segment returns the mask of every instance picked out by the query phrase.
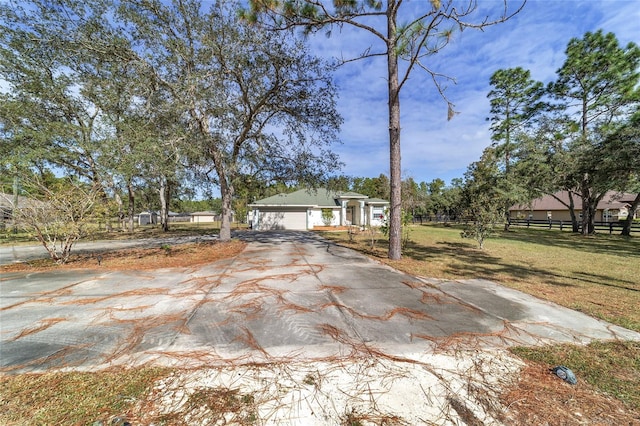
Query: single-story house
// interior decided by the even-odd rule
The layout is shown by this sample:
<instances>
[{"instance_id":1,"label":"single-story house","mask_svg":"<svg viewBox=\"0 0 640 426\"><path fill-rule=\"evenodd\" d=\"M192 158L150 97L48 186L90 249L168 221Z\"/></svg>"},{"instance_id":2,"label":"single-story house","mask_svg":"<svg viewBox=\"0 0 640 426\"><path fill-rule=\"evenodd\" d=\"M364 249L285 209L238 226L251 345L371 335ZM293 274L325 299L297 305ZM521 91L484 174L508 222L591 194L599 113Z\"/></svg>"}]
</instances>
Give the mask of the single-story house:
<instances>
[{"instance_id":1,"label":"single-story house","mask_svg":"<svg viewBox=\"0 0 640 426\"><path fill-rule=\"evenodd\" d=\"M0 193L0 223L10 222L13 218L14 200L14 195L4 193Z\"/></svg>"},{"instance_id":2,"label":"single-story house","mask_svg":"<svg viewBox=\"0 0 640 426\"><path fill-rule=\"evenodd\" d=\"M299 190L288 194L283 193L259 200L249 204L248 221L253 230L311 230L316 227L333 226L331 227L354 225L361 226L379 226L383 224L389 204L386 200L377 199L353 192L330 191L323 188Z\"/></svg>"},{"instance_id":3,"label":"single-story house","mask_svg":"<svg viewBox=\"0 0 640 426\"><path fill-rule=\"evenodd\" d=\"M569 195L568 191L559 191L552 195L546 195L534 200L529 204L525 204L512 206L509 210L511 219L552 220L572 221L567 205L569 204ZM595 222L615 222L626 219L630 213L629 210L633 201L637 194L621 193L614 191L608 191L597 206ZM582 213L582 201L579 195L573 194L574 210L577 217L580 217ZM640 217L640 210L633 213L634 218Z\"/></svg>"},{"instance_id":4,"label":"single-story house","mask_svg":"<svg viewBox=\"0 0 640 426\"><path fill-rule=\"evenodd\" d=\"M9 194L0 192L0 228L4 228L5 224L13 221L16 198L13 194ZM37 200L19 195L17 198L17 208L20 209L28 208L32 209L45 206L45 203Z\"/></svg>"},{"instance_id":5,"label":"single-story house","mask_svg":"<svg viewBox=\"0 0 640 426\"><path fill-rule=\"evenodd\" d=\"M201 211L199 212L194 212L190 214L191 219L190 220L191 223L210 223L214 222L221 221L221 213L213 211ZM232 223L235 219L235 214L232 210L230 220Z\"/></svg>"},{"instance_id":6,"label":"single-story house","mask_svg":"<svg viewBox=\"0 0 640 426\"><path fill-rule=\"evenodd\" d=\"M212 211L200 211L198 212L194 212L189 215L191 216L190 223L211 223L216 221L219 213Z\"/></svg>"}]
</instances>

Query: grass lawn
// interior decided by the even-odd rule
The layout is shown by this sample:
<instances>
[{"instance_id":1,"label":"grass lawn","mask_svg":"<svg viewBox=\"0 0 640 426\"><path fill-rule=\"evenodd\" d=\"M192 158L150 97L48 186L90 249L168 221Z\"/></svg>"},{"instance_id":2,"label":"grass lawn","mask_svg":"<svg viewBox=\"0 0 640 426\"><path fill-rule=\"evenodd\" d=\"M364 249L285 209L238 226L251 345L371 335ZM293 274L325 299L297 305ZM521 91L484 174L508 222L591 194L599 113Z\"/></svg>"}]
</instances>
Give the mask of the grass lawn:
<instances>
[{"instance_id":1,"label":"grass lawn","mask_svg":"<svg viewBox=\"0 0 640 426\"><path fill-rule=\"evenodd\" d=\"M142 397L157 380L169 374L168 369L156 368L137 368L139 369L116 370L97 373L81 372L58 372L39 374L26 374L0 377L0 425L63 425L122 424L115 421L109 422L115 415L124 413ZM93 423L99 419L100 423Z\"/></svg>"}]
</instances>

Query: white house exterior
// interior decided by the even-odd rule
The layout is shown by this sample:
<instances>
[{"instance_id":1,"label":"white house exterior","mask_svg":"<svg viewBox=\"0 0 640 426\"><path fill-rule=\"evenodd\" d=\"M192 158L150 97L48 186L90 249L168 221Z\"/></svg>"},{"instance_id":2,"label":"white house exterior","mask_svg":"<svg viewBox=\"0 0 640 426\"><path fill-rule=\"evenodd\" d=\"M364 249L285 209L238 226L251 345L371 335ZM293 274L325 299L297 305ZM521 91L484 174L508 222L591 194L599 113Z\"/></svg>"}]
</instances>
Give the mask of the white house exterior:
<instances>
[{"instance_id":1,"label":"white house exterior","mask_svg":"<svg viewBox=\"0 0 640 426\"><path fill-rule=\"evenodd\" d=\"M213 211L201 211L197 212L190 213L190 223L212 223L216 221L218 217L218 213Z\"/></svg>"},{"instance_id":2,"label":"white house exterior","mask_svg":"<svg viewBox=\"0 0 640 426\"><path fill-rule=\"evenodd\" d=\"M248 220L254 230L311 230L317 227L333 226L333 227L353 225L360 226L379 226L383 224L389 202L385 200L369 198L368 196L352 192L335 192L320 188L316 190L301 190L286 194L280 194L257 201L249 205Z\"/></svg>"},{"instance_id":3,"label":"white house exterior","mask_svg":"<svg viewBox=\"0 0 640 426\"><path fill-rule=\"evenodd\" d=\"M201 211L199 212L194 212L189 214L191 223L210 223L217 222L221 221L221 213L214 211ZM230 215L230 219L232 222L235 221L235 212L231 210Z\"/></svg>"}]
</instances>

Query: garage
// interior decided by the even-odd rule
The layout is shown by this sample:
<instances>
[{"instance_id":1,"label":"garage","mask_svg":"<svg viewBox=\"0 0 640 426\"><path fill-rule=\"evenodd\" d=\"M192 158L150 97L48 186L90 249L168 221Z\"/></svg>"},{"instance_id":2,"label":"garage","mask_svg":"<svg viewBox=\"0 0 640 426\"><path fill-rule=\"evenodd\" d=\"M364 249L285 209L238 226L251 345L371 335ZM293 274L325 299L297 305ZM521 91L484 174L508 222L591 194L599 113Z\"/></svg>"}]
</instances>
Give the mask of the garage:
<instances>
[{"instance_id":1,"label":"garage","mask_svg":"<svg viewBox=\"0 0 640 426\"><path fill-rule=\"evenodd\" d=\"M256 229L263 230L307 230L307 214L306 209L303 211L299 210L279 209L271 209L267 210L261 210L260 212Z\"/></svg>"},{"instance_id":2,"label":"garage","mask_svg":"<svg viewBox=\"0 0 640 426\"><path fill-rule=\"evenodd\" d=\"M318 227L320 228L346 226L351 224L358 225L374 224L376 226L380 226L381 217L384 213L384 208L390 204L387 200L371 199L367 196L353 192L336 192L321 188L315 189L303 189L289 193L280 193L248 204L247 220L255 230L311 230Z\"/></svg>"}]
</instances>

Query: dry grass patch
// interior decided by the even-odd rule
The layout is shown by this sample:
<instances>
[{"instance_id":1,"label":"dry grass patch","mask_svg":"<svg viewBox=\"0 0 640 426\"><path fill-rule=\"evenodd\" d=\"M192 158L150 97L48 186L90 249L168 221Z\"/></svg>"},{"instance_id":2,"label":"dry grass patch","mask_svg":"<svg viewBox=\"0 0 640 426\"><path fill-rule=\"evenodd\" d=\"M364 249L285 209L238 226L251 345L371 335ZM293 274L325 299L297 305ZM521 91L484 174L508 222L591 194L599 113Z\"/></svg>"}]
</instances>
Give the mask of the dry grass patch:
<instances>
[{"instance_id":1,"label":"dry grass patch","mask_svg":"<svg viewBox=\"0 0 640 426\"><path fill-rule=\"evenodd\" d=\"M594 342L587 346L560 345L537 348L514 348L512 352L527 360L527 365L521 374L519 382L501 396L503 404L509 408L509 423L519 425L542 424L561 424L636 425L640 423L640 342ZM578 382L574 387L551 374L548 369L558 365L568 365L578 378Z\"/></svg>"},{"instance_id":2,"label":"dry grass patch","mask_svg":"<svg viewBox=\"0 0 640 426\"><path fill-rule=\"evenodd\" d=\"M26 374L0 377L0 425L59 425L92 424L96 421L102 421L104 425L116 417L127 417L129 411L157 380L165 376L169 370L157 368L144 368L140 369L119 370L94 373L82 372L62 373Z\"/></svg>"},{"instance_id":3,"label":"dry grass patch","mask_svg":"<svg viewBox=\"0 0 640 426\"><path fill-rule=\"evenodd\" d=\"M111 251L105 250L98 252L72 255L68 263L61 265L57 265L49 259L39 259L22 263L0 266L0 272L27 271L37 271L59 269L95 269L118 270L150 270L163 268L186 267L195 266L233 257L244 250L246 243L238 240L233 240L226 242L213 242L191 243L171 245L160 245L155 248L136 248L115 250Z\"/></svg>"},{"instance_id":4,"label":"dry grass patch","mask_svg":"<svg viewBox=\"0 0 640 426\"><path fill-rule=\"evenodd\" d=\"M531 368L544 370L557 365L565 365L571 368L579 379L577 389L584 387L592 387L608 397L614 397L625 403L627 407L636 411L636 415L640 416L640 342L621 341L613 342L602 342L596 341L586 346L568 345L559 345L536 348L517 347L512 349L512 352L524 359L529 360Z\"/></svg>"}]
</instances>

